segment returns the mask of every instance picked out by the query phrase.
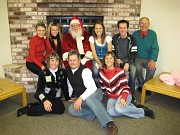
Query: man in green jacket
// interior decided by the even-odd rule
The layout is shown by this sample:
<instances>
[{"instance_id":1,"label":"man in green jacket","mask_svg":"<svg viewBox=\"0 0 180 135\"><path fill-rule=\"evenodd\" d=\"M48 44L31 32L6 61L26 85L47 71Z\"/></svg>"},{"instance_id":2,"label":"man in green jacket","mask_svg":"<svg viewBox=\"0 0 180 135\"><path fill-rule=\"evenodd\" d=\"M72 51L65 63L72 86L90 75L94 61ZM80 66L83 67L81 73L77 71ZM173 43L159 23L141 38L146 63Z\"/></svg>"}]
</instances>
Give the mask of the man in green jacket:
<instances>
[{"instance_id":1,"label":"man in green jacket","mask_svg":"<svg viewBox=\"0 0 180 135\"><path fill-rule=\"evenodd\" d=\"M157 40L157 36L154 30L149 29L150 23L149 19L146 17L142 17L139 22L140 30L135 31L133 34L134 37L136 41L137 47L137 56L135 62L135 64L137 68L137 75L139 87L138 90L141 91L142 89L143 84L149 80L152 79L155 73L156 67L156 63L158 56L159 52L159 48ZM146 73L145 80L143 76L143 71L144 67L146 69ZM150 91L147 91L146 95L151 95Z\"/></svg>"}]
</instances>

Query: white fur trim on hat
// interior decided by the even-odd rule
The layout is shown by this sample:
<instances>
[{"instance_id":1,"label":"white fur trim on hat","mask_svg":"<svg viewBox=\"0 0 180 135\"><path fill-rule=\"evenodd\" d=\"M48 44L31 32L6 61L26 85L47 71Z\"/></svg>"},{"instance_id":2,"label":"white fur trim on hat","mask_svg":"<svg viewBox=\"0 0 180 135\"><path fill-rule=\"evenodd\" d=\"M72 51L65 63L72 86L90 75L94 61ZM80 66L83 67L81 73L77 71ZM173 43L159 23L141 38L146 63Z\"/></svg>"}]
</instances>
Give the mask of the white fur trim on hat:
<instances>
[{"instance_id":1,"label":"white fur trim on hat","mask_svg":"<svg viewBox=\"0 0 180 135\"><path fill-rule=\"evenodd\" d=\"M75 24L80 24L79 20L75 19L71 21L70 24L71 25L77 23Z\"/></svg>"}]
</instances>

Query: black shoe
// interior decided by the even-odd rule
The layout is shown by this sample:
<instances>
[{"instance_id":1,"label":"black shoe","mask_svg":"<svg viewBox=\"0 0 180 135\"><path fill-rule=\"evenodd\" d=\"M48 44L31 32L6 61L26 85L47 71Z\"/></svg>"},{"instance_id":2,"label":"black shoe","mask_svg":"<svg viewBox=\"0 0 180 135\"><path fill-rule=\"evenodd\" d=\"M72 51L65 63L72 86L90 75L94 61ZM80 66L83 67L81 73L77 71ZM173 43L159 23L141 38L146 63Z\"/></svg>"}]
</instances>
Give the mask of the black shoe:
<instances>
[{"instance_id":1,"label":"black shoe","mask_svg":"<svg viewBox=\"0 0 180 135\"><path fill-rule=\"evenodd\" d=\"M23 115L23 114L27 114L29 107L29 105L26 106L22 108L18 109L17 113L17 117L19 117Z\"/></svg>"},{"instance_id":2,"label":"black shoe","mask_svg":"<svg viewBox=\"0 0 180 135\"><path fill-rule=\"evenodd\" d=\"M155 116L154 112L146 107L142 108L144 109L145 116L150 117L152 119L156 118L155 117Z\"/></svg>"},{"instance_id":3,"label":"black shoe","mask_svg":"<svg viewBox=\"0 0 180 135\"><path fill-rule=\"evenodd\" d=\"M148 91L147 89L146 94L148 96L150 96L151 95L151 91Z\"/></svg>"},{"instance_id":4,"label":"black shoe","mask_svg":"<svg viewBox=\"0 0 180 135\"><path fill-rule=\"evenodd\" d=\"M138 87L138 91L141 92L142 92L142 87Z\"/></svg>"},{"instance_id":5,"label":"black shoe","mask_svg":"<svg viewBox=\"0 0 180 135\"><path fill-rule=\"evenodd\" d=\"M138 108L143 108L146 107L142 105L137 103L138 102L132 102L133 106L134 105Z\"/></svg>"}]
</instances>

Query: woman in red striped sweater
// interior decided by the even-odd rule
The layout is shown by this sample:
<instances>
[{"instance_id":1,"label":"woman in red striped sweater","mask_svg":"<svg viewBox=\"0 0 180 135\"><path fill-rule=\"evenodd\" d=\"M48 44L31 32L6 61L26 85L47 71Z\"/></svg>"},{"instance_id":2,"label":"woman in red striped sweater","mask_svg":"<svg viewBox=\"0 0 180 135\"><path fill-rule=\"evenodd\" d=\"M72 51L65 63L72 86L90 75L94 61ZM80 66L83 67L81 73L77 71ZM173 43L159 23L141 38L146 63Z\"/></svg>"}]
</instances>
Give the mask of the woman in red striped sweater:
<instances>
[{"instance_id":1,"label":"woman in red striped sweater","mask_svg":"<svg viewBox=\"0 0 180 135\"><path fill-rule=\"evenodd\" d=\"M128 84L128 82L126 76L124 72L119 66L117 62L117 60L113 52L109 51L104 56L102 63L103 65L103 69L100 70L100 86L104 93L104 94L108 95L109 98L107 104L107 112L112 116L122 116L122 115L135 118L140 118L146 116L147 116L153 119L155 118L154 113L154 112L146 107L144 107L141 105L142 108L138 108L134 105L131 103L132 97Z\"/></svg>"}]
</instances>

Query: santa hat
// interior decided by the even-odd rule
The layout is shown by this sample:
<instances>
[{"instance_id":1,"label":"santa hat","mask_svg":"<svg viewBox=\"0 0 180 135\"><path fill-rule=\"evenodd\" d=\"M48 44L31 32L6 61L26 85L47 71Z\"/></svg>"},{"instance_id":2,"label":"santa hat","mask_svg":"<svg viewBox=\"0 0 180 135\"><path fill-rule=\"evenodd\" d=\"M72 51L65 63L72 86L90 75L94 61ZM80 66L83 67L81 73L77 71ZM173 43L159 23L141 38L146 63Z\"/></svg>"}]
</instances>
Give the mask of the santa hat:
<instances>
[{"instance_id":1,"label":"santa hat","mask_svg":"<svg viewBox=\"0 0 180 135\"><path fill-rule=\"evenodd\" d=\"M70 23L70 27L71 25L77 23L75 24L80 24L80 25L82 29L82 33L84 33L84 29L83 24L81 20L82 19L80 19L76 16L75 16L71 19Z\"/></svg>"}]
</instances>

